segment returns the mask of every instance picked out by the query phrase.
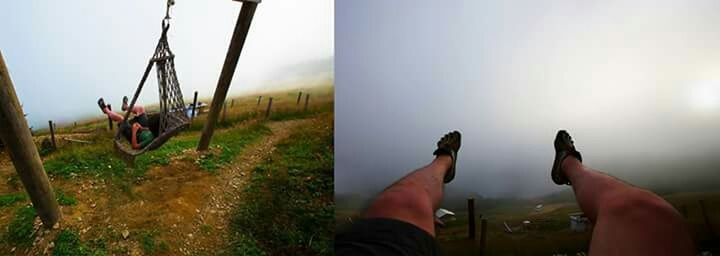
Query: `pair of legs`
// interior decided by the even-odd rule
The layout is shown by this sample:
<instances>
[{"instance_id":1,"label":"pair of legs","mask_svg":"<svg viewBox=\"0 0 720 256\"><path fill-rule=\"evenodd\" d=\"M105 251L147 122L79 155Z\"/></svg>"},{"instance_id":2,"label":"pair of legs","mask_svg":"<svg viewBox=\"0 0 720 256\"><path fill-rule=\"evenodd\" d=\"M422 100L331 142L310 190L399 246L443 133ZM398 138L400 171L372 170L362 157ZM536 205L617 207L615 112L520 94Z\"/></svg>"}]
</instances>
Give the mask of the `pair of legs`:
<instances>
[{"instance_id":1,"label":"pair of legs","mask_svg":"<svg viewBox=\"0 0 720 256\"><path fill-rule=\"evenodd\" d=\"M692 239L679 213L667 202L651 192L630 185L610 176L592 169L582 164L577 158L570 156L561 161L561 170L572 184L579 206L595 225L590 246L590 253L596 255L694 255L695 251ZM450 157L440 155L426 166L414 171L389 187L378 195L364 214L364 218L383 218L399 220L412 224L435 236L434 219L434 212L438 207L443 194L443 178L454 160Z\"/></svg>"}]
</instances>

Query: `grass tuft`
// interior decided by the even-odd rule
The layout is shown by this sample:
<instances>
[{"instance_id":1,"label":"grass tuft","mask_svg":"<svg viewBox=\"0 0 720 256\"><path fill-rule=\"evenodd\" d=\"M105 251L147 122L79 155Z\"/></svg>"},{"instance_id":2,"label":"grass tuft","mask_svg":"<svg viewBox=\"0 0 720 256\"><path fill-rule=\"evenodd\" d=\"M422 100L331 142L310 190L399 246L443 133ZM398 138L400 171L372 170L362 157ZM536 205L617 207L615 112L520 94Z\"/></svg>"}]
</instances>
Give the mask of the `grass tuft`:
<instances>
[{"instance_id":1,"label":"grass tuft","mask_svg":"<svg viewBox=\"0 0 720 256\"><path fill-rule=\"evenodd\" d=\"M3 207L13 205L14 203L23 201L27 200L27 194L23 192L17 192L19 193L14 193L10 194L0 195L0 207Z\"/></svg>"},{"instance_id":2,"label":"grass tuft","mask_svg":"<svg viewBox=\"0 0 720 256\"><path fill-rule=\"evenodd\" d=\"M104 243L97 248L93 248L85 244L81 241L80 237L76 231L68 229L63 229L57 236L54 242L55 246L52 256L97 256L106 255L104 248Z\"/></svg>"},{"instance_id":3,"label":"grass tuft","mask_svg":"<svg viewBox=\"0 0 720 256\"><path fill-rule=\"evenodd\" d=\"M35 235L33 226L36 215L35 209L29 206L25 207L19 208L16 212L14 217L9 224L7 229L6 240L11 243L22 247L26 247L32 244Z\"/></svg>"}]
</instances>

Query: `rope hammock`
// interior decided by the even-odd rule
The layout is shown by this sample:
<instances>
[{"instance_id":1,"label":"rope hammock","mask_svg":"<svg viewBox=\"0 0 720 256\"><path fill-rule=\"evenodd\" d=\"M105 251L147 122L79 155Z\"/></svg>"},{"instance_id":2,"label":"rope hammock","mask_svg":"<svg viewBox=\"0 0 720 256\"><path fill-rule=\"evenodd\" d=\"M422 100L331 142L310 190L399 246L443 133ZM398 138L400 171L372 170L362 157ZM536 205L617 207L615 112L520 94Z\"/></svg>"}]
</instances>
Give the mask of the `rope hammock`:
<instances>
[{"instance_id":1,"label":"rope hammock","mask_svg":"<svg viewBox=\"0 0 720 256\"><path fill-rule=\"evenodd\" d=\"M133 149L119 128L114 141L116 152L128 162L132 163L135 157L144 153L147 151L157 149L182 130L188 127L190 123L187 115L182 93L178 81L174 64L174 55L170 49L167 39L167 32L169 28L169 8L175 3L171 0L168 2L166 15L162 22L162 33L152 57L149 61L138 87L126 112L124 117L131 125L134 120L128 120L129 117L147 78L154 64L156 70L159 92L159 97L160 111L156 114L148 114L149 128L155 137L153 141L145 147L140 149Z\"/></svg>"}]
</instances>

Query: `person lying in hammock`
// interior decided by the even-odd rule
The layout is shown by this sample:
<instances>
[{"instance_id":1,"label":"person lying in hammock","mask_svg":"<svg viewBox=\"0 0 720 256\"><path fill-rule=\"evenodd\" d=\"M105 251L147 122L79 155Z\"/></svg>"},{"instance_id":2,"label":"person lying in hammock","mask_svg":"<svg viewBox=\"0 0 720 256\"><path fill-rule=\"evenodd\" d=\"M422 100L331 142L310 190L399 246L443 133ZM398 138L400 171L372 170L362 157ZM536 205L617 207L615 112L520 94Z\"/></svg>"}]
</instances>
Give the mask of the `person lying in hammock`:
<instances>
[{"instance_id":1,"label":"person lying in hammock","mask_svg":"<svg viewBox=\"0 0 720 256\"><path fill-rule=\"evenodd\" d=\"M149 128L149 121L147 115L143 106L139 105L134 106L131 111L135 116L130 123L125 120L123 116L110 110L105 103L103 98L98 99L98 105L103 113L104 113L112 120L118 123L118 127L120 131L124 136L130 142L133 149L142 149L151 143L155 137L153 133ZM128 98L124 96L121 110L127 111L128 107Z\"/></svg>"}]
</instances>

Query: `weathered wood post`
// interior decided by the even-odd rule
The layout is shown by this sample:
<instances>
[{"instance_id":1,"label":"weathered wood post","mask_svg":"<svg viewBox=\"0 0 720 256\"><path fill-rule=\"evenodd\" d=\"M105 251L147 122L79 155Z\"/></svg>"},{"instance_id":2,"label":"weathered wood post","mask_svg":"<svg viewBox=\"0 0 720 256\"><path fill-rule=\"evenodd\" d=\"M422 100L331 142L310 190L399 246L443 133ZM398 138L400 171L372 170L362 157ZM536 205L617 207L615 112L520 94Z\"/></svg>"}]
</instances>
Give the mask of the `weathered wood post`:
<instances>
[{"instance_id":1,"label":"weathered wood post","mask_svg":"<svg viewBox=\"0 0 720 256\"><path fill-rule=\"evenodd\" d=\"M296 105L299 105L299 103L301 100L302 92L300 92L302 91L298 92L297 101L296 100Z\"/></svg>"},{"instance_id":2,"label":"weathered wood post","mask_svg":"<svg viewBox=\"0 0 720 256\"><path fill-rule=\"evenodd\" d=\"M467 200L468 214L468 233L469 239L474 240L476 236L475 214L474 199L475 198L468 198Z\"/></svg>"},{"instance_id":3,"label":"weathered wood post","mask_svg":"<svg viewBox=\"0 0 720 256\"><path fill-rule=\"evenodd\" d=\"M223 108L223 112L221 120L222 123L225 123L226 122L227 106L227 102L225 102Z\"/></svg>"},{"instance_id":4,"label":"weathered wood post","mask_svg":"<svg viewBox=\"0 0 720 256\"><path fill-rule=\"evenodd\" d=\"M233 76L244 44L257 6L260 0L236 0L242 2L242 6L237 20L228 51L223 66L213 98L206 122L204 126L202 134L198 144L197 150L202 151L207 150L209 146L219 114L220 109L225 100Z\"/></svg>"},{"instance_id":5,"label":"weathered wood post","mask_svg":"<svg viewBox=\"0 0 720 256\"><path fill-rule=\"evenodd\" d=\"M30 134L30 130L24 116L7 68L0 51L0 137L8 150L11 159L20 178L22 183L30 197L32 203L45 227L49 228L54 226L60 218L60 213L57 202L35 145Z\"/></svg>"},{"instance_id":6,"label":"weathered wood post","mask_svg":"<svg viewBox=\"0 0 720 256\"><path fill-rule=\"evenodd\" d=\"M258 96L258 98L257 102L256 107L258 107L261 101L262 97L263 96Z\"/></svg>"},{"instance_id":7,"label":"weathered wood post","mask_svg":"<svg viewBox=\"0 0 720 256\"><path fill-rule=\"evenodd\" d=\"M273 100L273 97L270 97L268 103L267 110L266 108L265 118L269 118L270 113Z\"/></svg>"},{"instance_id":8,"label":"weathered wood post","mask_svg":"<svg viewBox=\"0 0 720 256\"><path fill-rule=\"evenodd\" d=\"M191 115L191 122L193 121L196 114L197 103L198 91L195 91L194 94L193 102L192 106Z\"/></svg>"},{"instance_id":9,"label":"weathered wood post","mask_svg":"<svg viewBox=\"0 0 720 256\"><path fill-rule=\"evenodd\" d=\"M233 108L234 106L234 99L232 99L231 102L230 107Z\"/></svg>"},{"instance_id":10,"label":"weathered wood post","mask_svg":"<svg viewBox=\"0 0 720 256\"><path fill-rule=\"evenodd\" d=\"M487 219L483 219L485 218L481 219L481 228L480 247L480 251L479 255L485 255L487 238L488 234L487 233Z\"/></svg>"},{"instance_id":11,"label":"weathered wood post","mask_svg":"<svg viewBox=\"0 0 720 256\"><path fill-rule=\"evenodd\" d=\"M56 141L54 131L54 126L52 120L49 120L48 123L49 123L49 127L51 138L52 145L53 149L57 149Z\"/></svg>"},{"instance_id":12,"label":"weathered wood post","mask_svg":"<svg viewBox=\"0 0 720 256\"><path fill-rule=\"evenodd\" d=\"M304 111L307 111L308 105L310 94L306 94L305 100Z\"/></svg>"},{"instance_id":13,"label":"weathered wood post","mask_svg":"<svg viewBox=\"0 0 720 256\"><path fill-rule=\"evenodd\" d=\"M111 132L113 129L113 123L111 118L109 116L108 119L108 128ZM113 111L112 110L111 104L107 104L107 107L109 111Z\"/></svg>"},{"instance_id":14,"label":"weathered wood post","mask_svg":"<svg viewBox=\"0 0 720 256\"><path fill-rule=\"evenodd\" d=\"M715 233L710 221L709 217L706 212L705 201L703 200L699 200L699 202L701 210L704 220L706 227L707 227L711 237L715 238Z\"/></svg>"}]
</instances>

